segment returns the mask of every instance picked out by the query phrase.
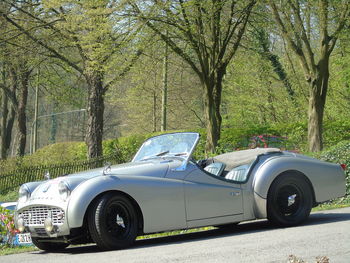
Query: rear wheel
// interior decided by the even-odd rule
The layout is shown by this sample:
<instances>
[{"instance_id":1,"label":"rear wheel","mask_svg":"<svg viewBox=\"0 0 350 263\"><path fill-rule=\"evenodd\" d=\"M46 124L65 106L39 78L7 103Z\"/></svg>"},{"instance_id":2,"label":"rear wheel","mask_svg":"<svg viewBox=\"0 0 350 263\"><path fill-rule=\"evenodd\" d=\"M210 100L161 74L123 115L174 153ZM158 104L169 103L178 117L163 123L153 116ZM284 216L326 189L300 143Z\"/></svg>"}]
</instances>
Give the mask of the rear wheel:
<instances>
[{"instance_id":1,"label":"rear wheel","mask_svg":"<svg viewBox=\"0 0 350 263\"><path fill-rule=\"evenodd\" d=\"M69 246L69 244L65 243L52 242L48 242L38 241L38 239L33 237L32 238L32 243L37 247L42 250L49 251L54 252L52 251L57 251L62 250Z\"/></svg>"},{"instance_id":2,"label":"rear wheel","mask_svg":"<svg viewBox=\"0 0 350 263\"><path fill-rule=\"evenodd\" d=\"M109 193L102 196L94 202L89 211L88 216L88 225L91 236L94 241L100 248L108 250L124 248L131 245L134 241L137 235L138 227L138 223L137 214L131 202L124 196L119 194Z\"/></svg>"},{"instance_id":3,"label":"rear wheel","mask_svg":"<svg viewBox=\"0 0 350 263\"><path fill-rule=\"evenodd\" d=\"M267 209L268 219L275 224L282 226L291 226L299 224L307 219L310 213L312 207L313 201L312 189L304 177L297 174L287 174L277 177L272 184L269 191L267 201Z\"/></svg>"}]
</instances>

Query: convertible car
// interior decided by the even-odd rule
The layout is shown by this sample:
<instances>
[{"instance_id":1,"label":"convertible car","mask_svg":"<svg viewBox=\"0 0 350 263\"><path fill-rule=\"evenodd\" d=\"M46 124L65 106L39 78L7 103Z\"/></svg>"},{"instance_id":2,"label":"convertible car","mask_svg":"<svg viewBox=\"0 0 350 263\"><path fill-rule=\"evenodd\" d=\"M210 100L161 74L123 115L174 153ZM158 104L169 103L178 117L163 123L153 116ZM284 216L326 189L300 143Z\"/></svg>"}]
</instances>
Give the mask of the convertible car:
<instances>
[{"instance_id":1,"label":"convertible car","mask_svg":"<svg viewBox=\"0 0 350 263\"><path fill-rule=\"evenodd\" d=\"M138 235L180 229L208 226L226 226L253 219L266 218L280 226L293 226L301 223L308 218L312 207L328 200L343 196L345 192L345 175L341 165L328 163L290 152L282 151L276 148L260 148L227 153L196 162L191 156L199 140L199 133L186 132L160 135L146 140L130 163L101 168L64 176L50 180L26 183L20 187L15 222L22 236L21 240L31 240L41 250L56 250L65 248L70 244L93 242L103 249L118 249L130 246Z\"/></svg>"}]
</instances>

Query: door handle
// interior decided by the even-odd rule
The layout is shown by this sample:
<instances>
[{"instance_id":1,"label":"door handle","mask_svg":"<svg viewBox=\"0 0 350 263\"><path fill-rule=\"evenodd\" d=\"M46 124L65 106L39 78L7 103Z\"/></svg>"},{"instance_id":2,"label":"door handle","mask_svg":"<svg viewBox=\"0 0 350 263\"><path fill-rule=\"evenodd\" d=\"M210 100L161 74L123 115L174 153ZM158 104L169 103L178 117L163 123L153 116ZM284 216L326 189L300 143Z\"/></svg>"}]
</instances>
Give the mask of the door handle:
<instances>
[{"instance_id":1,"label":"door handle","mask_svg":"<svg viewBox=\"0 0 350 263\"><path fill-rule=\"evenodd\" d=\"M230 192L230 195L233 196L240 196L241 192Z\"/></svg>"}]
</instances>

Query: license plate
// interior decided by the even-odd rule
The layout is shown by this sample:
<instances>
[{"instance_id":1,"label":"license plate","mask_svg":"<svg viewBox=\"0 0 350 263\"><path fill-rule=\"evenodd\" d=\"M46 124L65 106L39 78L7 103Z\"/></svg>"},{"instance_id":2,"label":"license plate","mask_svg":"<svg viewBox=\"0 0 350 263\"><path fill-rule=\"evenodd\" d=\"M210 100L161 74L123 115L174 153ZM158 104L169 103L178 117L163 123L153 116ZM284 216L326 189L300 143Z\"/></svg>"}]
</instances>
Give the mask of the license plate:
<instances>
[{"instance_id":1,"label":"license plate","mask_svg":"<svg viewBox=\"0 0 350 263\"><path fill-rule=\"evenodd\" d=\"M26 233L22 234L18 234L18 240L19 244L28 244L32 243L32 241L30 233Z\"/></svg>"}]
</instances>

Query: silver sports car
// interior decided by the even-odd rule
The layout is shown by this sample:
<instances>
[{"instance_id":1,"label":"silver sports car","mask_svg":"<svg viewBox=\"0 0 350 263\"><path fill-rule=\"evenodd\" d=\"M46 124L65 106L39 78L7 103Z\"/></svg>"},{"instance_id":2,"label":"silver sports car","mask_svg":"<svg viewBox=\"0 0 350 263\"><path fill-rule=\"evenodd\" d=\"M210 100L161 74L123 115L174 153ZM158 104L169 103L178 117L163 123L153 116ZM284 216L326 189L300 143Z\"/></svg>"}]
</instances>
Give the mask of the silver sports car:
<instances>
[{"instance_id":1,"label":"silver sports car","mask_svg":"<svg viewBox=\"0 0 350 263\"><path fill-rule=\"evenodd\" d=\"M290 152L282 151L276 148L260 148L227 153L196 162L191 156L199 140L199 133L186 132L160 135L146 140L130 163L91 170L40 182L26 183L20 187L15 222L21 233L21 240L27 241L31 239L38 248L45 250L55 250L64 248L71 244L94 242L103 249L115 249L127 247L132 244L138 235L178 229L183 229L206 226L222 226L259 218L267 218L273 223L283 226L291 226L299 224L308 218L311 208L322 202L345 195L345 174L340 165L328 163Z\"/></svg>"}]
</instances>

